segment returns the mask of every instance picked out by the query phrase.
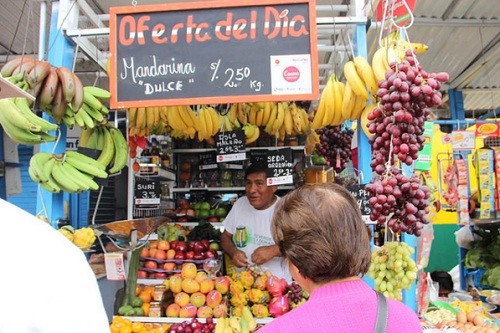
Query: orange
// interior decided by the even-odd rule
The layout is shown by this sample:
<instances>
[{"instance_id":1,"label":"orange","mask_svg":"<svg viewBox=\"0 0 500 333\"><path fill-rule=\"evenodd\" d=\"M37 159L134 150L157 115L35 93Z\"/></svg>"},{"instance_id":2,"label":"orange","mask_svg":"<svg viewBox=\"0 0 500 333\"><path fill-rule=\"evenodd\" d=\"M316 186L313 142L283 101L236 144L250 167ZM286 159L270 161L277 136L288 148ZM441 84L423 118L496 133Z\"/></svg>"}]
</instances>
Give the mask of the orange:
<instances>
[{"instance_id":1,"label":"orange","mask_svg":"<svg viewBox=\"0 0 500 333\"><path fill-rule=\"evenodd\" d=\"M143 303L141 307L142 308L144 312L144 316L148 317L149 313L150 305L150 303Z\"/></svg>"},{"instance_id":2,"label":"orange","mask_svg":"<svg viewBox=\"0 0 500 333\"><path fill-rule=\"evenodd\" d=\"M151 293L148 291L144 290L139 293L138 297L142 299L144 303L150 303L151 301Z\"/></svg>"},{"instance_id":3,"label":"orange","mask_svg":"<svg viewBox=\"0 0 500 333\"><path fill-rule=\"evenodd\" d=\"M120 333L132 333L132 329L131 326L125 326L120 329Z\"/></svg>"},{"instance_id":4,"label":"orange","mask_svg":"<svg viewBox=\"0 0 500 333\"><path fill-rule=\"evenodd\" d=\"M144 329L144 324L140 322L134 322L132 325L132 332L137 333L143 332L145 328Z\"/></svg>"}]
</instances>

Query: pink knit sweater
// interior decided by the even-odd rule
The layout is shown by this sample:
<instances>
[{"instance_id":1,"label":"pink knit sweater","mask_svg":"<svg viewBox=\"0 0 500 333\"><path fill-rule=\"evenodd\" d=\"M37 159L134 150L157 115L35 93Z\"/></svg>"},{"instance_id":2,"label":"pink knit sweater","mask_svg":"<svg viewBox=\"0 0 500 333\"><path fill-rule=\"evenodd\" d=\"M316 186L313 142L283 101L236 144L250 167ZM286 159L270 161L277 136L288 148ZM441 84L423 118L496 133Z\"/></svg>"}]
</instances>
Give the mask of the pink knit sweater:
<instances>
[{"instance_id":1,"label":"pink knit sweater","mask_svg":"<svg viewBox=\"0 0 500 333\"><path fill-rule=\"evenodd\" d=\"M295 333L373 333L375 325L377 307L376 294L366 283L361 280L350 281L328 284L317 289L312 293L309 300L303 304L259 329L257 333ZM388 314L387 333L412 333L423 332L418 317L410 308L400 302L388 298Z\"/></svg>"}]
</instances>

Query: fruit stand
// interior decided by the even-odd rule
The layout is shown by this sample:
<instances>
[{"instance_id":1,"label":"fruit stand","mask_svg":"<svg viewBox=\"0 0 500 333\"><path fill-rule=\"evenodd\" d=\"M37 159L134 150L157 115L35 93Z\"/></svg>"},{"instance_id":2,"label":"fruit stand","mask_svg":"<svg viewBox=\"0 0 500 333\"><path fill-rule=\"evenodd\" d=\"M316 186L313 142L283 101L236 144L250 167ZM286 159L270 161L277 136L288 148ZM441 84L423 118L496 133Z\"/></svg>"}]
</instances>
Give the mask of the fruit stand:
<instances>
[{"instance_id":1,"label":"fruit stand","mask_svg":"<svg viewBox=\"0 0 500 333\"><path fill-rule=\"evenodd\" d=\"M414 239L422 234L435 201L431 184L424 174L412 172L426 141L425 124L432 114L432 109L441 105L442 85L450 79L446 72L428 73L419 64L417 55L427 50L425 44L409 42L405 29L386 32L371 60L366 57L365 24L358 24L347 32L356 38L356 54L350 54L335 73L329 73L319 96L315 45L308 35L315 37L315 27L294 30L266 32L269 39L278 38L289 53L306 53L307 64L285 57L273 62L290 61L292 65L278 69L287 83L279 82L291 93L261 92L266 77L259 60L252 59L247 66L228 68L239 47L233 45L239 34L236 30L218 38L231 40L230 51L202 64L210 71L198 75L189 62L163 64L162 69L192 74L193 86L182 90L182 82L156 82L152 73L138 75L151 81L140 88L118 76L121 67L125 76L138 74L129 70L138 59L155 57L155 46L120 35L119 19L139 19L138 15L152 12L159 15L181 15L161 6L156 9L136 7L132 16L128 7L113 9L110 36L113 55L109 62L110 90L83 85L66 66L54 66L58 61L43 62L25 57L16 58L1 68L3 77L36 95L43 118L33 113L31 102L21 97L6 100L8 113L0 113L0 122L11 139L24 144L43 144L41 151L31 158L29 176L44 189L45 201L57 210L57 194L102 190L99 181L117 174L128 164L128 222L161 217L165 220L144 231L129 252L129 267L125 296L111 324L111 332L121 332L124 326L134 331L189 332L249 332L300 305L309 297L298 284L289 283L253 266L241 272L234 272L224 259L219 243L222 222L236 199L244 193L244 169L251 162L268 158L277 152L287 152L287 166L274 168L281 195L305 183L332 182L361 186L365 196L368 224L384 229L384 236L377 240L369 273L374 289L415 308L415 281L422 267L415 259ZM63 234L85 250L93 243L95 235L87 229L60 228ZM61 150L57 143L64 142L66 126L80 128L78 151ZM108 119L111 113L127 112L126 134ZM305 92L291 84L300 78L299 71L311 75ZM311 1L291 1L299 17ZM118 221L93 228L106 234L122 223ZM288 35L300 39L301 51L294 50L287 42ZM351 161L353 136L357 139L357 163ZM222 86L215 85L223 74L233 73ZM446 200L462 203L451 189ZM465 320L479 325L482 317L471 316ZM243 82L253 88L232 93ZM204 57L200 51L189 60L195 63ZM128 237L130 231L139 229L137 224L121 232ZM205 10L178 4L176 9ZM217 10L223 12L229 4L218 4ZM132 56L122 50L132 44ZM200 94L200 83L210 81ZM457 321L465 323L462 316L457 314ZM143 63L144 68L152 69L153 65Z\"/></svg>"}]
</instances>

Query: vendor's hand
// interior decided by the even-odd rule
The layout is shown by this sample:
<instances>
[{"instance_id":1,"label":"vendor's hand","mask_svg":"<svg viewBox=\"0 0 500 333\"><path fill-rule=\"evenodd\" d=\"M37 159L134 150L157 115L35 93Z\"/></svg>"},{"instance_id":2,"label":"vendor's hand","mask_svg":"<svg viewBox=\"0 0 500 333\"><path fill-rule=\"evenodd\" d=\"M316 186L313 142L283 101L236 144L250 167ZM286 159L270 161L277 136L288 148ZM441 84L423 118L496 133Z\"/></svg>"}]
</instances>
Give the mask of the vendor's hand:
<instances>
[{"instance_id":1,"label":"vendor's hand","mask_svg":"<svg viewBox=\"0 0 500 333\"><path fill-rule=\"evenodd\" d=\"M246 255L243 251L239 250L235 252L231 259L232 259L233 263L238 267L246 267L248 264L248 260Z\"/></svg>"},{"instance_id":2,"label":"vendor's hand","mask_svg":"<svg viewBox=\"0 0 500 333\"><path fill-rule=\"evenodd\" d=\"M272 245L268 246L262 246L257 248L252 254L251 258L252 262L258 265L262 264L270 260L276 256L279 256L279 251L277 246L275 245Z\"/></svg>"}]
</instances>

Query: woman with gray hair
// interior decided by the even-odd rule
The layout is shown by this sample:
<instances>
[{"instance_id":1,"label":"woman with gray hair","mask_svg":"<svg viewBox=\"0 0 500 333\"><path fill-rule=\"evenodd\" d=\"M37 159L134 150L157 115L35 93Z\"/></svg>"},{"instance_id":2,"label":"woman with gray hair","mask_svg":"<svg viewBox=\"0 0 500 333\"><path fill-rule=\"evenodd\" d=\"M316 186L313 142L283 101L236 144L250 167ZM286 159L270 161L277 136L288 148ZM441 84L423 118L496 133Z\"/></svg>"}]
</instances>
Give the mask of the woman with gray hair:
<instances>
[{"instance_id":1,"label":"woman with gray hair","mask_svg":"<svg viewBox=\"0 0 500 333\"><path fill-rule=\"evenodd\" d=\"M354 332L358 333L371 332L413 333L422 331L417 315L408 307L400 302L380 296L361 279L370 266L370 240L357 203L348 191L339 185L328 183L324 184L305 185L287 194L277 204L272 223L272 235L287 263L293 278L302 288L310 293L309 300L295 309L274 320L260 329L258 333L277 332ZM384 312L384 307L388 312L378 318L378 314Z\"/></svg>"}]
</instances>

